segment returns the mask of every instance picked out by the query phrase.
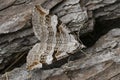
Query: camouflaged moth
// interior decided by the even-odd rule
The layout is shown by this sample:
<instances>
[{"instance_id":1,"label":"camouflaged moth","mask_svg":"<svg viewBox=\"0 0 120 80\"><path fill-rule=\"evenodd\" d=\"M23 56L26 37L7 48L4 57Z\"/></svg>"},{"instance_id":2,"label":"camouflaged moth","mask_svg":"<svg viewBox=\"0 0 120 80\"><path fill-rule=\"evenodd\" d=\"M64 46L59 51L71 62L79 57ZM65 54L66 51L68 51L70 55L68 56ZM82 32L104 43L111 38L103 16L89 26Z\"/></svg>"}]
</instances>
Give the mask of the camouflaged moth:
<instances>
[{"instance_id":1,"label":"camouflaged moth","mask_svg":"<svg viewBox=\"0 0 120 80\"><path fill-rule=\"evenodd\" d=\"M30 70L32 70L36 68L42 68L43 64L48 64L48 65L52 63L55 60L59 60L64 58L68 56L70 55L68 54L74 54L72 53L80 47L80 44L73 34L70 34L70 30L67 28L65 24L64 24L60 21L59 21L57 16L55 15L49 14L49 10L47 10L43 8L42 7L37 5L37 7L36 5L33 12L32 21L34 32L36 36L40 41L40 43L35 44L31 50L30 50L28 55L27 58L27 68Z\"/></svg>"}]
</instances>

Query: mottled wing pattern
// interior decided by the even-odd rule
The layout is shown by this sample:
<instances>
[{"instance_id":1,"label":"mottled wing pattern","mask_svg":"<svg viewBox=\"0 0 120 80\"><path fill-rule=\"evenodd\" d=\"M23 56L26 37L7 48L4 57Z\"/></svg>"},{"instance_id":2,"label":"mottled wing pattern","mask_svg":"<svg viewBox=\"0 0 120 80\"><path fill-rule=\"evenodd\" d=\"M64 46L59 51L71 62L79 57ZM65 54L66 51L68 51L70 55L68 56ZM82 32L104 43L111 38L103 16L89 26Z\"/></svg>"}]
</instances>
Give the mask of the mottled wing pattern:
<instances>
[{"instance_id":1,"label":"mottled wing pattern","mask_svg":"<svg viewBox=\"0 0 120 80\"><path fill-rule=\"evenodd\" d=\"M80 45L78 41L76 40L74 35L70 34L70 32L68 28L63 23L59 21L56 15L50 15L48 10L43 9L41 6L36 6L33 12L33 15L32 20L34 32L36 36L40 41L40 43L35 44L31 50L30 51L27 57L27 68L30 70L32 70L36 68L42 68L42 65L45 64L50 64L55 60L59 60L64 58L68 56L68 54L73 53L73 51L74 51L80 47Z\"/></svg>"}]
</instances>

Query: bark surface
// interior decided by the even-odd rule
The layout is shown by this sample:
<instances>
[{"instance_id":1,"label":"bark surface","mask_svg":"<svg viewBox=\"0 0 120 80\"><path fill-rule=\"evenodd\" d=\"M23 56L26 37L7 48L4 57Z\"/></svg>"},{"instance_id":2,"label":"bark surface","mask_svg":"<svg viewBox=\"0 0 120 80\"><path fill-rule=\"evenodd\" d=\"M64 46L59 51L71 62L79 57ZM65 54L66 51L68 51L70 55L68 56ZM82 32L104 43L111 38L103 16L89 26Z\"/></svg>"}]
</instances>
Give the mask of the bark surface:
<instances>
[{"instance_id":1,"label":"bark surface","mask_svg":"<svg viewBox=\"0 0 120 80\"><path fill-rule=\"evenodd\" d=\"M4 79L15 80L25 80L30 78L32 80L46 80L44 79L53 80L105 80L119 80L120 78L120 63L119 65L120 59L120 42L120 28L119 30L120 24L120 1L118 0L110 0L112 1L106 0L46 0L48 1L42 0L1 0L0 3L0 57L0 72L5 72L5 74L1 74L0 80L6 80ZM40 5L41 3L44 8L49 9L50 9L50 14L54 14L58 16L58 17L71 31L71 33L73 33L77 34L78 39L81 35L84 41L85 36L90 32L97 33L94 35L99 35L99 29L104 28L106 28L104 29L107 34L100 38L93 46L85 49L83 53L88 53L91 55L90 56L86 58L80 50L79 54L75 55L72 56L73 59L77 59L77 60L66 62L68 61L62 62L67 63L58 68L55 68L47 70L39 70L28 72L25 67L25 65L19 68L17 68L9 72L6 72L10 70L11 70L13 66L20 66L25 62L26 58L25 58L28 52L33 46L35 44L39 42L39 41L36 37L33 32L32 15L32 11L35 5ZM89 37L87 37L86 44L89 40ZM97 38L95 36L91 36L91 34L89 35L93 38ZM106 30L106 29L111 30L107 33ZM61 61L56 64L61 64ZM117 28L118 29L114 29L112 28Z\"/></svg>"}]
</instances>

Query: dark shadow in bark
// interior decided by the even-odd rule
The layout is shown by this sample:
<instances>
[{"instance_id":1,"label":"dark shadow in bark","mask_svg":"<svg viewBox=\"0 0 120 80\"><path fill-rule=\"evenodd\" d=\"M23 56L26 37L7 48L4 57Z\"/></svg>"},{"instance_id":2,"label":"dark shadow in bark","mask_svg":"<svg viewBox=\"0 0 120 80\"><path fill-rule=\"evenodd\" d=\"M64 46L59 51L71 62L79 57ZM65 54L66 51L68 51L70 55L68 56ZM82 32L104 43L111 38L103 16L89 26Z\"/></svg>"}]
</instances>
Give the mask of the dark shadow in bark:
<instances>
[{"instance_id":1,"label":"dark shadow in bark","mask_svg":"<svg viewBox=\"0 0 120 80\"><path fill-rule=\"evenodd\" d=\"M100 19L96 19L96 24L95 22L94 30L91 32L86 33L81 36L80 37L80 38L84 45L87 45L85 46L90 47L95 44L95 43L100 37L104 35L109 31L114 28L120 28L120 18L116 19L110 20L101 21Z\"/></svg>"}]
</instances>

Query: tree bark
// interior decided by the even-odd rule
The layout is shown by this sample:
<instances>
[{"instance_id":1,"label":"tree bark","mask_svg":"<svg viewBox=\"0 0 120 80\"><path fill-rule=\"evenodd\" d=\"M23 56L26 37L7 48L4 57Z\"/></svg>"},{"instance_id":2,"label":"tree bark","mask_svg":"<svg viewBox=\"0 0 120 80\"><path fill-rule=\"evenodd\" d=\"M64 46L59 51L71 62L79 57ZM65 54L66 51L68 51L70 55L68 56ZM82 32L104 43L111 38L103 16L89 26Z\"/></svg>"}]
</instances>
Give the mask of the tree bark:
<instances>
[{"instance_id":1,"label":"tree bark","mask_svg":"<svg viewBox=\"0 0 120 80\"><path fill-rule=\"evenodd\" d=\"M46 0L48 1L42 0L22 0L24 1L18 0L1 0L0 3L0 56L0 71L2 72L6 72L11 69L13 69L13 66L20 66L26 61L25 57L30 49L39 41L34 34L32 27L32 11L35 5L40 5L40 4L45 8L50 10L50 14L56 14L61 21L70 29L71 33L80 33L76 36L78 37L88 33L96 30L94 29L100 26L96 26L97 22L102 24L108 27L108 29L111 25L113 29L117 26L120 27L119 21L120 19L120 1L118 0L110 0L112 1L106 0ZM92 55L88 57L90 58L84 58L86 57L79 55L73 57L78 59L79 60L71 61L58 68L54 68L49 70L40 70L29 72L28 73L24 66L21 67L23 68L18 68L8 73L3 74L0 78L4 80L6 78L6 74L8 75L7 76L10 80L25 80L30 73L31 77L28 77L34 80L46 80L44 79L53 80L81 80L119 80L120 78L120 69L119 60L120 56L119 51L120 51L119 46L120 46L119 39L120 35L119 34L120 30L118 29L114 30L114 29L107 34L98 40L94 46L85 49L85 53L89 53ZM115 19L115 23L109 23L110 20L110 22L114 21ZM108 20L108 24L104 23ZM24 76L19 75L24 73ZM21 78L17 79L17 77ZM41 76L37 76L40 75L41 73ZM105 40L108 39L107 41ZM79 53L82 54L84 53ZM15 73L18 72L17 74Z\"/></svg>"}]
</instances>

